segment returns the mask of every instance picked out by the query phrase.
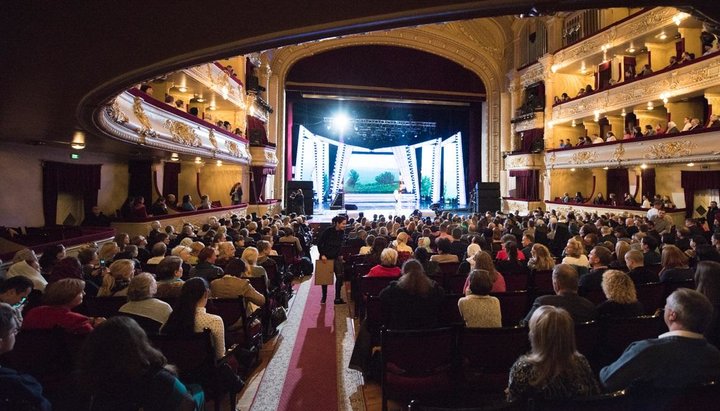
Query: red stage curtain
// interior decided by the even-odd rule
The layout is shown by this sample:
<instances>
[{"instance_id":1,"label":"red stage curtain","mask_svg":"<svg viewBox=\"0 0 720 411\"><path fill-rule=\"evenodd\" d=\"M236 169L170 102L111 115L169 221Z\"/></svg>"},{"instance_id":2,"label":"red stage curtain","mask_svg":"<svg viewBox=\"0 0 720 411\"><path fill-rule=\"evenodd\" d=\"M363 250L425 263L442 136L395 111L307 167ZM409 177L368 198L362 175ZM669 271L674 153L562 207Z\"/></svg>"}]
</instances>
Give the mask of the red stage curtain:
<instances>
[{"instance_id":1,"label":"red stage curtain","mask_svg":"<svg viewBox=\"0 0 720 411\"><path fill-rule=\"evenodd\" d=\"M537 140L542 140L544 136L544 128L537 128L529 130L522 132L522 143L521 152L526 153L530 153L533 146Z\"/></svg>"},{"instance_id":2,"label":"red stage curtain","mask_svg":"<svg viewBox=\"0 0 720 411\"><path fill-rule=\"evenodd\" d=\"M693 201L695 191L711 189L717 189L720 185L720 171L705 171L699 172L681 171L681 186L684 190L685 203L686 209L686 216L691 217L694 210L694 205Z\"/></svg>"},{"instance_id":3,"label":"red stage curtain","mask_svg":"<svg viewBox=\"0 0 720 411\"><path fill-rule=\"evenodd\" d=\"M264 190L268 174L274 174L275 170L274 168L266 167L258 166L260 167L251 167L250 201L251 204L255 204L263 202L265 200L264 195Z\"/></svg>"},{"instance_id":4,"label":"red stage curtain","mask_svg":"<svg viewBox=\"0 0 720 411\"><path fill-rule=\"evenodd\" d=\"M651 200L655 194L656 187L655 178L655 172L654 168L649 168L642 171L642 193L646 195Z\"/></svg>"},{"instance_id":5,"label":"red stage curtain","mask_svg":"<svg viewBox=\"0 0 720 411\"><path fill-rule=\"evenodd\" d=\"M97 205L98 193L101 182L101 164L89 165L53 162L46 160L43 164L43 214L46 226L52 226L56 224L57 212L57 200L59 192L65 192L81 194L83 198L85 213L90 213L93 206Z\"/></svg>"},{"instance_id":6,"label":"red stage curtain","mask_svg":"<svg viewBox=\"0 0 720 411\"><path fill-rule=\"evenodd\" d=\"M607 192L604 194L605 198L609 198L609 194L614 193L619 203L621 203L625 193L629 193L629 189L628 170L624 168L618 169L609 169L607 173Z\"/></svg>"},{"instance_id":7,"label":"red stage curtain","mask_svg":"<svg viewBox=\"0 0 720 411\"><path fill-rule=\"evenodd\" d=\"M482 116L482 103L471 103L469 111L469 135L468 142L469 162L467 170L467 174L466 183L467 187L474 187L476 183L481 182L482 158L481 150ZM292 147L290 144L288 147Z\"/></svg>"},{"instance_id":8,"label":"red stage curtain","mask_svg":"<svg viewBox=\"0 0 720 411\"><path fill-rule=\"evenodd\" d=\"M268 144L267 132L265 128L265 123L261 120L255 117L251 116L247 116L247 136L249 140L251 145L259 145L263 146Z\"/></svg>"},{"instance_id":9,"label":"red stage curtain","mask_svg":"<svg viewBox=\"0 0 720 411\"><path fill-rule=\"evenodd\" d=\"M175 163L167 162L164 164L163 181L163 186L162 195L166 197L168 194L172 194L176 196L176 199L180 197L178 192L179 188L178 183L178 177L181 171L181 163Z\"/></svg>"},{"instance_id":10,"label":"red stage curtain","mask_svg":"<svg viewBox=\"0 0 720 411\"><path fill-rule=\"evenodd\" d=\"M526 199L530 201L539 201L539 170L510 170L510 176L515 177L516 181L515 198L522 199Z\"/></svg>"}]
</instances>

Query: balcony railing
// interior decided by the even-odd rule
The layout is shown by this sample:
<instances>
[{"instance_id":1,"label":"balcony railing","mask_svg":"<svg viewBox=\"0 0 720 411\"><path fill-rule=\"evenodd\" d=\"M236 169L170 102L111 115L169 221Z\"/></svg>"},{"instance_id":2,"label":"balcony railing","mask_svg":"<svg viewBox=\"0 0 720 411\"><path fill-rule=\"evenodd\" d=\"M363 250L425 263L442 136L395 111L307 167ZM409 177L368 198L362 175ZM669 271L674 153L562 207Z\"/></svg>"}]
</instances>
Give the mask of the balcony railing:
<instances>
[{"instance_id":1,"label":"balcony railing","mask_svg":"<svg viewBox=\"0 0 720 411\"><path fill-rule=\"evenodd\" d=\"M111 137L126 142L189 155L215 158L232 163L249 164L251 160L247 140L237 135L153 98L137 89L131 89L120 94L97 115L98 123Z\"/></svg>"},{"instance_id":2,"label":"balcony railing","mask_svg":"<svg viewBox=\"0 0 720 411\"><path fill-rule=\"evenodd\" d=\"M629 139L613 142L602 143L564 149L549 150L545 155L545 165L550 169L574 168L620 167L644 164L683 163L718 160L720 153L720 128L714 128L667 135Z\"/></svg>"}]
</instances>

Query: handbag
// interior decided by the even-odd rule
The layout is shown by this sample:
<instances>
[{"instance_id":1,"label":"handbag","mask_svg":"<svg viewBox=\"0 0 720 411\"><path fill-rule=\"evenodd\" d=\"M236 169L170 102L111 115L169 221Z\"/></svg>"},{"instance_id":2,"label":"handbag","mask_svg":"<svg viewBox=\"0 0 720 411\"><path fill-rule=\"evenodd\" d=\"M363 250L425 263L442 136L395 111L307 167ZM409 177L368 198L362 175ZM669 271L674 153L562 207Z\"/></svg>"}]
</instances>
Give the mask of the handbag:
<instances>
[{"instance_id":1,"label":"handbag","mask_svg":"<svg viewBox=\"0 0 720 411\"><path fill-rule=\"evenodd\" d=\"M332 285L334 282L334 260L328 259L324 261L322 260L316 260L315 265L315 285Z\"/></svg>"}]
</instances>

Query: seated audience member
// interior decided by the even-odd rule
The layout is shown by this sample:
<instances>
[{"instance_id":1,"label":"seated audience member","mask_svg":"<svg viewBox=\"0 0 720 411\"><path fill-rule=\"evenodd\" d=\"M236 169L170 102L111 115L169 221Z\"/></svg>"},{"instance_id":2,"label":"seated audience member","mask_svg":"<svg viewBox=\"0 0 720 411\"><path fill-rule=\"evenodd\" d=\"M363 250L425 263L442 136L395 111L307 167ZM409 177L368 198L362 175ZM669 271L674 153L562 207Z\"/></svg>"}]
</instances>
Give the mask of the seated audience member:
<instances>
[{"instance_id":1,"label":"seated audience member","mask_svg":"<svg viewBox=\"0 0 720 411\"><path fill-rule=\"evenodd\" d=\"M537 243L532 245L531 252L531 256L528 262L528 268L535 271L541 271L552 270L555 265L555 261L551 254L549 250L546 246L542 244Z\"/></svg>"},{"instance_id":2,"label":"seated audience member","mask_svg":"<svg viewBox=\"0 0 720 411\"><path fill-rule=\"evenodd\" d=\"M93 206L90 214L86 215L81 224L83 226L109 227L111 223L110 218L103 214L99 207L97 206Z\"/></svg>"},{"instance_id":3,"label":"seated audience member","mask_svg":"<svg viewBox=\"0 0 720 411\"><path fill-rule=\"evenodd\" d=\"M142 263L146 263L151 256L151 255L147 248L148 243L145 237L141 235L136 235L130 238L130 245L133 245L137 247L137 259Z\"/></svg>"},{"instance_id":4,"label":"seated audience member","mask_svg":"<svg viewBox=\"0 0 720 411\"><path fill-rule=\"evenodd\" d=\"M675 55L670 56L668 67L667 65L666 68L674 67L674 66L678 65L678 59L676 55Z\"/></svg>"},{"instance_id":5,"label":"seated audience member","mask_svg":"<svg viewBox=\"0 0 720 411\"><path fill-rule=\"evenodd\" d=\"M671 121L669 121L667 130L665 134L674 134L679 133L679 130L675 122Z\"/></svg>"},{"instance_id":6,"label":"seated audience member","mask_svg":"<svg viewBox=\"0 0 720 411\"><path fill-rule=\"evenodd\" d=\"M568 94L566 93L562 93L560 98L562 102L566 102L566 101L570 100L570 98Z\"/></svg>"},{"instance_id":7,"label":"seated audience member","mask_svg":"<svg viewBox=\"0 0 720 411\"><path fill-rule=\"evenodd\" d=\"M386 248L381 252L380 264L373 266L365 277L399 277L401 273L400 267L397 266L398 252L391 248Z\"/></svg>"},{"instance_id":8,"label":"seated audience member","mask_svg":"<svg viewBox=\"0 0 720 411\"><path fill-rule=\"evenodd\" d=\"M134 409L180 411L185 410L202 409L204 405L204 394L199 387L192 387L192 392L176 377L174 367L168 365L165 357L149 343L146 333L133 319L122 316L116 316L103 323L88 337L79 355L80 360L77 373L80 389L91 398L92 410L125 410ZM107 353L108 347L113 347L113 356Z\"/></svg>"},{"instance_id":9,"label":"seated audience member","mask_svg":"<svg viewBox=\"0 0 720 411\"><path fill-rule=\"evenodd\" d=\"M603 138L596 134L594 134L590 137L591 139L592 144L597 144L604 143L605 141Z\"/></svg>"},{"instance_id":10,"label":"seated audience member","mask_svg":"<svg viewBox=\"0 0 720 411\"><path fill-rule=\"evenodd\" d=\"M366 245L362 246L359 251L358 254L363 255L370 254L371 250L372 250L375 239L375 235L369 234L366 238Z\"/></svg>"},{"instance_id":11,"label":"seated audience member","mask_svg":"<svg viewBox=\"0 0 720 411\"><path fill-rule=\"evenodd\" d=\"M1 407L8 410L29 410L48 411L52 410L51 404L43 395L43 387L35 378L27 374L22 374L3 365L0 369L0 397L3 401ZM18 321L17 312L8 304L3 301L0 305L0 356L13 350L15 343L15 339L21 325Z\"/></svg>"},{"instance_id":12,"label":"seated audience member","mask_svg":"<svg viewBox=\"0 0 720 411\"><path fill-rule=\"evenodd\" d=\"M453 254L452 251L451 241L446 238L439 238L436 242L438 250L438 254L431 256L430 260L435 262L439 264L444 263L448 263L459 262L457 255Z\"/></svg>"},{"instance_id":13,"label":"seated audience member","mask_svg":"<svg viewBox=\"0 0 720 411\"><path fill-rule=\"evenodd\" d=\"M681 282L694 279L694 269L688 268L688 257L684 252L674 245L665 245L662 250L661 257L661 261L662 269L659 274L659 278L660 282Z\"/></svg>"},{"instance_id":14,"label":"seated audience member","mask_svg":"<svg viewBox=\"0 0 720 411\"><path fill-rule=\"evenodd\" d=\"M637 250L630 250L625 255L625 261L626 265L629 270L628 274L636 285L650 283L659 281L659 278L657 274L651 271L644 266L644 257L641 251Z\"/></svg>"},{"instance_id":15,"label":"seated audience member","mask_svg":"<svg viewBox=\"0 0 720 411\"><path fill-rule=\"evenodd\" d=\"M436 275L439 269L438 265L439 264L433 261L430 261L430 254L427 249L422 247L417 247L414 253L413 257L421 264L426 275L431 278Z\"/></svg>"},{"instance_id":16,"label":"seated audience member","mask_svg":"<svg viewBox=\"0 0 720 411\"><path fill-rule=\"evenodd\" d=\"M645 126L645 130L643 134L643 136L648 137L656 135L656 132L651 124L649 124Z\"/></svg>"},{"instance_id":17,"label":"seated audience member","mask_svg":"<svg viewBox=\"0 0 720 411\"><path fill-rule=\"evenodd\" d=\"M620 358L600 371L600 379L605 388L610 391L636 386L659 389L679 388L712 380L720 376L720 351L709 343L703 336L713 314L713 307L706 297L697 291L682 288L675 291L667 298L664 313L664 319L669 331L655 338L634 342L625 351Z\"/></svg>"},{"instance_id":18,"label":"seated audience member","mask_svg":"<svg viewBox=\"0 0 720 411\"><path fill-rule=\"evenodd\" d=\"M404 232L400 232L397 236L395 243L395 248L398 253L399 259L403 262L410 258L414 250L407 244L410 239L409 235Z\"/></svg>"},{"instance_id":19,"label":"seated audience member","mask_svg":"<svg viewBox=\"0 0 720 411\"><path fill-rule=\"evenodd\" d=\"M501 273L497 270L489 253L482 251L478 251L473 260L472 270L478 270L476 269L487 271L492 285L490 292L506 292L507 290L505 279ZM470 284L469 277L466 280L463 290L464 294L468 296Z\"/></svg>"},{"instance_id":20,"label":"seated audience member","mask_svg":"<svg viewBox=\"0 0 720 411\"><path fill-rule=\"evenodd\" d=\"M613 255L613 261L609 264L609 268L613 269L617 269L623 271L629 271L625 261L625 256L628 251L630 251L630 244L625 241L617 241Z\"/></svg>"},{"instance_id":21,"label":"seated audience member","mask_svg":"<svg viewBox=\"0 0 720 411\"><path fill-rule=\"evenodd\" d=\"M603 273L609 269L609 264L611 260L611 252L603 246L596 246L591 249L588 258L590 265L590 271L586 274L582 275L579 280L579 287L582 291L587 292L602 289Z\"/></svg>"},{"instance_id":22,"label":"seated audience member","mask_svg":"<svg viewBox=\"0 0 720 411\"><path fill-rule=\"evenodd\" d=\"M236 249L232 242L228 241L223 241L218 244L218 256L214 264L224 269L225 265L232 259L235 258Z\"/></svg>"},{"instance_id":23,"label":"seated audience member","mask_svg":"<svg viewBox=\"0 0 720 411\"><path fill-rule=\"evenodd\" d=\"M23 276L28 278L34 283L34 288L42 292L45 288L47 284L47 281L40 272L40 268L37 257L33 250L25 248L20 250L15 253L11 265L6 274L6 278L11 278L17 276Z\"/></svg>"},{"instance_id":24,"label":"seated audience member","mask_svg":"<svg viewBox=\"0 0 720 411\"><path fill-rule=\"evenodd\" d=\"M196 211L196 207L194 205L192 201L192 197L188 194L185 194L182 199L182 203L180 206L180 210L183 211Z\"/></svg>"},{"instance_id":25,"label":"seated audience member","mask_svg":"<svg viewBox=\"0 0 720 411\"><path fill-rule=\"evenodd\" d=\"M597 309L599 318L622 318L639 316L643 314L643 307L637 298L635 285L630 277L626 274L617 270L606 270L602 277L602 288L607 300L598 305Z\"/></svg>"},{"instance_id":26,"label":"seated audience member","mask_svg":"<svg viewBox=\"0 0 720 411\"><path fill-rule=\"evenodd\" d=\"M683 64L691 61L694 60L694 54L686 51L684 51L681 56L680 61L679 59L678 64Z\"/></svg>"},{"instance_id":27,"label":"seated audience member","mask_svg":"<svg viewBox=\"0 0 720 411\"><path fill-rule=\"evenodd\" d=\"M153 297L157 294L157 282L151 273L141 273L131 279L127 293L128 302L119 308L119 312L136 315L148 318L162 324L166 322L172 310L171 306L166 302Z\"/></svg>"},{"instance_id":28,"label":"seated audience member","mask_svg":"<svg viewBox=\"0 0 720 411\"><path fill-rule=\"evenodd\" d=\"M577 294L578 288L578 275L576 269L572 266L568 264L559 264L554 267L552 278L553 287L555 291L555 295L548 295L537 297L534 302L528 314L520 323L526 325L530 320L534 312L540 307L544 305L550 305L563 308L568 311L576 323L580 323L594 320L597 315L596 309L593 303Z\"/></svg>"},{"instance_id":29,"label":"seated audience member","mask_svg":"<svg viewBox=\"0 0 720 411\"><path fill-rule=\"evenodd\" d=\"M574 198L574 202L579 204L585 202L585 200L581 192L577 191L575 196Z\"/></svg>"},{"instance_id":30,"label":"seated audience member","mask_svg":"<svg viewBox=\"0 0 720 411\"><path fill-rule=\"evenodd\" d=\"M303 250L302 246L298 237L294 235L294 232L292 228L285 227L282 231L283 234L278 241L280 243L291 243L295 245L295 248L298 253L302 254ZM360 254L364 254L362 252ZM374 242L374 236L373 239Z\"/></svg>"},{"instance_id":31,"label":"seated audience member","mask_svg":"<svg viewBox=\"0 0 720 411\"><path fill-rule=\"evenodd\" d=\"M120 259L115 261L110 265L109 270L103 277L102 285L98 291L97 297L123 296L127 296L127 290L130 280L133 276L135 271L134 263L130 260L126 259Z\"/></svg>"},{"instance_id":32,"label":"seated audience member","mask_svg":"<svg viewBox=\"0 0 720 411\"><path fill-rule=\"evenodd\" d=\"M155 216L166 215L169 213L165 198L161 196L151 205L150 209L150 213Z\"/></svg>"},{"instance_id":33,"label":"seated audience member","mask_svg":"<svg viewBox=\"0 0 720 411\"><path fill-rule=\"evenodd\" d=\"M59 244L45 247L41 256L38 261L40 267L40 271L43 275L47 277L51 272L54 265L61 260L66 257L66 250L63 245Z\"/></svg>"},{"instance_id":34,"label":"seated audience member","mask_svg":"<svg viewBox=\"0 0 720 411\"><path fill-rule=\"evenodd\" d=\"M121 250L117 243L113 242L107 242L102 245L99 250L98 255L101 265L109 266L113 262L117 255Z\"/></svg>"},{"instance_id":35,"label":"seated audience member","mask_svg":"<svg viewBox=\"0 0 720 411\"><path fill-rule=\"evenodd\" d=\"M266 270L257 264L258 259L259 255L257 248L253 247L246 247L242 254L242 258L247 265L248 276L253 277L259 277L264 278L269 285L269 281Z\"/></svg>"},{"instance_id":36,"label":"seated audience member","mask_svg":"<svg viewBox=\"0 0 720 411\"><path fill-rule=\"evenodd\" d=\"M479 328L502 327L502 320L500 308L500 303L498 299L489 295L493 284L487 271L475 269L470 274L468 278L469 282L469 292L466 296L459 299L458 304L458 308L463 319L466 327Z\"/></svg>"},{"instance_id":37,"label":"seated audience member","mask_svg":"<svg viewBox=\"0 0 720 411\"><path fill-rule=\"evenodd\" d=\"M87 334L106 319L99 317L90 317L71 311L82 303L85 285L83 280L67 278L48 285L42 299L42 305L32 309L26 314L22 325L23 329L48 329L59 327L73 334Z\"/></svg>"},{"instance_id":38,"label":"seated audience member","mask_svg":"<svg viewBox=\"0 0 720 411\"><path fill-rule=\"evenodd\" d=\"M595 199L593 200L593 204L600 205L604 205L605 203L605 199L602 193L598 193Z\"/></svg>"},{"instance_id":39,"label":"seated audience member","mask_svg":"<svg viewBox=\"0 0 720 411\"><path fill-rule=\"evenodd\" d=\"M154 244L152 248L151 257L147 260L146 265L157 265L166 256L167 252L167 245L163 242L159 242Z\"/></svg>"},{"instance_id":40,"label":"seated audience member","mask_svg":"<svg viewBox=\"0 0 720 411\"><path fill-rule=\"evenodd\" d=\"M551 306L542 306L533 312L529 320L529 335L531 351L517 360L510 370L509 383L506 392L508 402L525 401L531 398L542 400L560 399L594 395L600 393L597 380L586 358L576 350L573 319L565 309Z\"/></svg>"},{"instance_id":41,"label":"seated audience member","mask_svg":"<svg viewBox=\"0 0 720 411\"><path fill-rule=\"evenodd\" d=\"M145 204L144 205L145 200L143 196L139 196L134 199L132 210L132 217L137 218L147 218L148 215Z\"/></svg>"},{"instance_id":42,"label":"seated audience member","mask_svg":"<svg viewBox=\"0 0 720 411\"><path fill-rule=\"evenodd\" d=\"M168 207L173 209L177 209L178 206L177 201L177 197L173 194L168 194L166 197L166 203Z\"/></svg>"},{"instance_id":43,"label":"seated audience member","mask_svg":"<svg viewBox=\"0 0 720 411\"><path fill-rule=\"evenodd\" d=\"M218 252L212 247L205 247L198 253L198 263L191 270L190 277L200 277L205 279L206 281L211 282L214 280L223 276L223 269L214 264L218 256Z\"/></svg>"},{"instance_id":44,"label":"seated audience member","mask_svg":"<svg viewBox=\"0 0 720 411\"><path fill-rule=\"evenodd\" d=\"M136 270L139 272L142 268L142 265L138 259L138 246L130 244L125 247L124 251L116 255L116 259L127 259L132 261Z\"/></svg>"},{"instance_id":45,"label":"seated audience member","mask_svg":"<svg viewBox=\"0 0 720 411\"><path fill-rule=\"evenodd\" d=\"M696 290L707 297L713 307L713 314L711 322L705 332L705 336L709 342L717 347L720 347L720 262L714 261L700 261L697 265L695 273L695 281L697 285Z\"/></svg>"},{"instance_id":46,"label":"seated audience member","mask_svg":"<svg viewBox=\"0 0 720 411\"><path fill-rule=\"evenodd\" d=\"M18 324L22 326L22 312L28 297L33 290L33 284L31 280L23 276L17 276L3 280L0 280L0 302L10 305L15 311L17 316Z\"/></svg>"},{"instance_id":47,"label":"seated audience member","mask_svg":"<svg viewBox=\"0 0 720 411\"><path fill-rule=\"evenodd\" d=\"M444 290L434 281L426 276L421 265L417 260L412 259L405 262L402 268L402 276L396 281L391 282L379 295L381 306L383 323L386 327L394 329L412 329L433 328L438 326L440 310L445 294Z\"/></svg>"},{"instance_id":48,"label":"seated audience member","mask_svg":"<svg viewBox=\"0 0 720 411\"><path fill-rule=\"evenodd\" d=\"M692 118L690 122L690 126L689 131L692 130L701 129L702 127L699 118Z\"/></svg>"},{"instance_id":49,"label":"seated audience member","mask_svg":"<svg viewBox=\"0 0 720 411\"><path fill-rule=\"evenodd\" d=\"M64 278L74 278L83 279L82 266L79 260L75 257L65 257L56 264L54 266L51 272L47 277L49 283L55 282Z\"/></svg>"},{"instance_id":50,"label":"seated audience member","mask_svg":"<svg viewBox=\"0 0 720 411\"><path fill-rule=\"evenodd\" d=\"M249 313L253 312L257 308L265 304L266 298L253 287L248 280L242 277L246 276L248 268L243 260L239 258L234 258L228 263L223 277L215 280L210 284L211 291L213 297L222 298L235 298L241 296L254 305L247 304L247 308Z\"/></svg>"},{"instance_id":51,"label":"seated audience member","mask_svg":"<svg viewBox=\"0 0 720 411\"><path fill-rule=\"evenodd\" d=\"M566 144L564 139L560 139L559 144L559 148L562 149L566 148Z\"/></svg>"},{"instance_id":52,"label":"seated audience member","mask_svg":"<svg viewBox=\"0 0 720 411\"><path fill-rule=\"evenodd\" d=\"M568 264L583 267L589 267L590 265L587 257L582 252L582 244L578 241L572 238L567 241L565 249L565 256L562 261L563 264Z\"/></svg>"},{"instance_id":53,"label":"seated audience member","mask_svg":"<svg viewBox=\"0 0 720 411\"><path fill-rule=\"evenodd\" d=\"M651 69L649 64L645 64L643 67L643 68L638 74L637 72L637 77L650 75L651 74L653 73L653 70Z\"/></svg>"},{"instance_id":54,"label":"seated audience member","mask_svg":"<svg viewBox=\"0 0 720 411\"><path fill-rule=\"evenodd\" d=\"M163 258L157 266L156 270L157 288L155 295L159 298L172 298L179 297L181 288L184 283L182 279L184 272L182 259L177 256L169 256Z\"/></svg>"},{"instance_id":55,"label":"seated audience member","mask_svg":"<svg viewBox=\"0 0 720 411\"><path fill-rule=\"evenodd\" d=\"M710 116L709 121L707 127L708 128L715 128L720 127L720 120L718 116L719 115L713 114L711 115Z\"/></svg>"},{"instance_id":56,"label":"seated audience member","mask_svg":"<svg viewBox=\"0 0 720 411\"><path fill-rule=\"evenodd\" d=\"M633 133L632 138L642 138L643 136L642 128L639 126L634 126L633 129Z\"/></svg>"},{"instance_id":57,"label":"seated audience member","mask_svg":"<svg viewBox=\"0 0 720 411\"><path fill-rule=\"evenodd\" d=\"M197 210L202 210L211 209L212 207L211 202L208 195L202 195L201 198L201 202L199 206L198 205Z\"/></svg>"},{"instance_id":58,"label":"seated audience member","mask_svg":"<svg viewBox=\"0 0 720 411\"><path fill-rule=\"evenodd\" d=\"M657 247L657 241L651 236L645 236L641 238L641 243L644 260L644 265L648 266L662 263L660 254L656 251Z\"/></svg>"}]
</instances>

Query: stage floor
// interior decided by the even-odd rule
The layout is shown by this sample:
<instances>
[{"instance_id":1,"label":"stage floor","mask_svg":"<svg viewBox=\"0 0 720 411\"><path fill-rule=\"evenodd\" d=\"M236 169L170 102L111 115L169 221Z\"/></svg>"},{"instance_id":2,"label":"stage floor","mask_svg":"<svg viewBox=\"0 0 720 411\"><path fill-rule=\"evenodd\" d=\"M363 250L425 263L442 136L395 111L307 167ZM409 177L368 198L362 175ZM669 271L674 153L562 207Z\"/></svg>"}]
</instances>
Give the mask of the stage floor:
<instances>
[{"instance_id":1,"label":"stage floor","mask_svg":"<svg viewBox=\"0 0 720 411\"><path fill-rule=\"evenodd\" d=\"M357 219L361 211L366 218L372 219L374 214L386 216L386 218L390 215L403 215L408 216L412 214L415 209L400 209L398 213L393 205L387 206L359 207L359 210L346 210L342 209L338 210L331 210L328 208L315 208L313 216L309 221L313 223L327 223L331 222L332 218L340 214L346 214L351 218ZM423 217L435 217L435 211L428 209L420 209Z\"/></svg>"}]
</instances>

